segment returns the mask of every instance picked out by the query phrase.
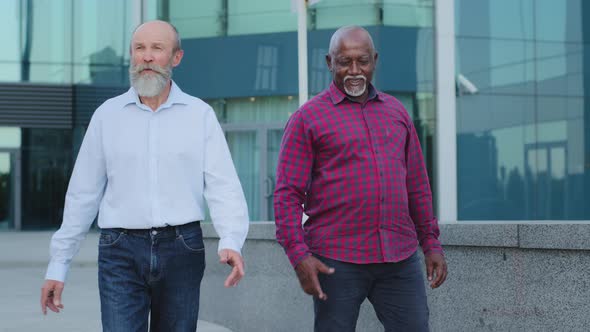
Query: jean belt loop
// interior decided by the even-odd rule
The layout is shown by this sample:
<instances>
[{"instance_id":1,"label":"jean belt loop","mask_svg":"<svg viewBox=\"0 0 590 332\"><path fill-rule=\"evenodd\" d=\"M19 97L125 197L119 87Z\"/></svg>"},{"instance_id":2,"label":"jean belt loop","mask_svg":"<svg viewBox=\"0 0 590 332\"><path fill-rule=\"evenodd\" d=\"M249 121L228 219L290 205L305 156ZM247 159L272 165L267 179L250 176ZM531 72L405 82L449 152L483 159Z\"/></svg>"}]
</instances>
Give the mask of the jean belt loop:
<instances>
[{"instance_id":1,"label":"jean belt loop","mask_svg":"<svg viewBox=\"0 0 590 332\"><path fill-rule=\"evenodd\" d=\"M176 225L178 226L174 226L175 231L176 235L176 237L180 237L182 234L180 229L181 225Z\"/></svg>"}]
</instances>

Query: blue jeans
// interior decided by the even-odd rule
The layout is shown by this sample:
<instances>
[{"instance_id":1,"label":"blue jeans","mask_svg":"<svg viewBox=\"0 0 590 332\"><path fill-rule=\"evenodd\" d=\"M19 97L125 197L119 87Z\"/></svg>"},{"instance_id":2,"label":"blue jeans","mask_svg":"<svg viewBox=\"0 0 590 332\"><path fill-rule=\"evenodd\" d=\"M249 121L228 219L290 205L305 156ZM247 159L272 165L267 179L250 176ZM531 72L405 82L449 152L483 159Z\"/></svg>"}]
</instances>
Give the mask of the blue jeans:
<instances>
[{"instance_id":1,"label":"blue jeans","mask_svg":"<svg viewBox=\"0 0 590 332\"><path fill-rule=\"evenodd\" d=\"M150 331L196 331L199 305L200 286L205 266L204 245L199 221L180 226L159 228L146 230L102 229L99 242L98 273L103 331L114 332L148 331L148 316Z\"/></svg>"},{"instance_id":2,"label":"blue jeans","mask_svg":"<svg viewBox=\"0 0 590 332\"><path fill-rule=\"evenodd\" d=\"M315 256L325 264L336 269L332 275L319 274L319 279L322 289L328 298L325 302L314 297L315 322L314 326L316 332L336 331L341 332L354 332L362 302L368 298L376 312L378 318L385 328L385 332L402 331L409 331L416 332L429 331L428 321L429 315L422 269L418 255L414 253L411 257L400 262L394 263L366 264L355 264L338 261L319 256Z\"/></svg>"}]
</instances>

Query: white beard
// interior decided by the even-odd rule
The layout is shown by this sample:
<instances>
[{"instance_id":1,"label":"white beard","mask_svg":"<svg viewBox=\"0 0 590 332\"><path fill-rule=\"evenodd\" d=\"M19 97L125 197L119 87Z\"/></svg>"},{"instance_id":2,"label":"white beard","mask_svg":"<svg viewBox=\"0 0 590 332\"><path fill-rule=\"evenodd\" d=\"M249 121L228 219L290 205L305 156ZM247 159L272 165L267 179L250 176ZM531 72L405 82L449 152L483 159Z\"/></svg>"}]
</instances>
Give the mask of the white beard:
<instances>
[{"instance_id":1,"label":"white beard","mask_svg":"<svg viewBox=\"0 0 590 332\"><path fill-rule=\"evenodd\" d=\"M164 67L151 64L145 65L142 64L138 65L130 65L129 71L130 85L135 89L139 96L146 97L154 97L160 94L166 87L172 75L172 68L171 64ZM141 72L146 69L150 69L155 72L141 74Z\"/></svg>"},{"instance_id":2,"label":"white beard","mask_svg":"<svg viewBox=\"0 0 590 332\"><path fill-rule=\"evenodd\" d=\"M365 92L367 87L366 78L364 75L358 75L356 76L345 76L343 80L343 86L345 91L347 95L354 97L356 97L360 96ZM362 79L364 82L364 84L360 86L355 86L351 88L347 88L346 81L350 79Z\"/></svg>"}]
</instances>

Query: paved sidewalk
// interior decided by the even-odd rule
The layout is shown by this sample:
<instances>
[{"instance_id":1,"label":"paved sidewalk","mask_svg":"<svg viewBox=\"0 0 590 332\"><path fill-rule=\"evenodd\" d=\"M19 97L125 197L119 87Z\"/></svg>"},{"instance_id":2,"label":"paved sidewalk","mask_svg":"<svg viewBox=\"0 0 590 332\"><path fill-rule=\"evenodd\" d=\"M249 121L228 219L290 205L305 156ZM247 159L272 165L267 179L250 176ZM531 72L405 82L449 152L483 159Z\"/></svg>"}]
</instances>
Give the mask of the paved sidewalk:
<instances>
[{"instance_id":1,"label":"paved sidewalk","mask_svg":"<svg viewBox=\"0 0 590 332\"><path fill-rule=\"evenodd\" d=\"M63 295L64 310L59 315L49 311L47 316L43 316L40 310L39 296L48 258L48 246L52 232L0 232L0 305L0 332L45 331L58 331L63 332L86 331L90 332L101 331L100 318L100 307L97 282L97 268L96 264L98 233L91 233L84 242L72 265ZM199 321L197 332L232 332L228 329L209 322Z\"/></svg>"}]
</instances>

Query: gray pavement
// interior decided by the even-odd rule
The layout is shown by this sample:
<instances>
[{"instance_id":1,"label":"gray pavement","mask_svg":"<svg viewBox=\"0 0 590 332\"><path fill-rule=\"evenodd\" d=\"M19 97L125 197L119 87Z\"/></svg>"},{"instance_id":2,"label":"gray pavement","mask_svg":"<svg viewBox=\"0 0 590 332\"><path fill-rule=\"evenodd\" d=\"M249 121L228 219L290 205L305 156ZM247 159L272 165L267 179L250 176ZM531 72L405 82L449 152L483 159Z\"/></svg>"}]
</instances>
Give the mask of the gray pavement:
<instances>
[{"instance_id":1,"label":"gray pavement","mask_svg":"<svg viewBox=\"0 0 590 332\"><path fill-rule=\"evenodd\" d=\"M65 332L76 331L94 332L101 331L100 316L100 307L97 282L97 268L96 263L98 234L90 233L73 262L63 295L64 310L58 314L49 311L45 317L40 310L39 296L48 258L48 246L52 232L0 232L0 332L45 331L61 331ZM204 321L199 321L197 332L232 332L221 326Z\"/></svg>"}]
</instances>

